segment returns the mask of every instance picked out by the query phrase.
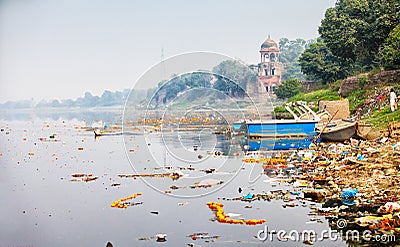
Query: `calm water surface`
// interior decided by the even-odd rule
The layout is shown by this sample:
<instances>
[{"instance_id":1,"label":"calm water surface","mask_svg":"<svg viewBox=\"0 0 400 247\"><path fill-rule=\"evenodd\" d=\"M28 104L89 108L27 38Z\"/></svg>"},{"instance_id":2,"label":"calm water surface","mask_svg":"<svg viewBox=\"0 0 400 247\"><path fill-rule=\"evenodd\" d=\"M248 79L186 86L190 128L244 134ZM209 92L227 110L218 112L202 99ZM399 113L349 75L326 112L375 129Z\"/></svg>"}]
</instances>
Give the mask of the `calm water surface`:
<instances>
[{"instance_id":1,"label":"calm water surface","mask_svg":"<svg viewBox=\"0 0 400 247\"><path fill-rule=\"evenodd\" d=\"M257 177L261 172L260 165L242 163L243 154L235 141L222 136L215 136L208 130L199 133L187 132L178 132L105 136L95 139L93 133L79 130L77 126L90 125L87 114L69 116L3 118L0 122L0 174L0 197L3 201L0 205L0 246L105 246L109 240L115 246L187 246L190 242L197 246L305 246L300 242L261 241L256 238L257 232L267 226L269 230L314 230L318 233L329 228L327 220L322 217L323 223L306 224L310 221L309 207L282 208L283 200L245 202L222 200L251 193L255 194L277 189L292 190L291 185L281 183L276 188L263 181L266 177ZM267 224L254 226L221 224L211 220L216 215L205 205L209 201L223 202L225 213L237 213L246 219L267 219ZM169 178L119 178L119 174L171 172L184 167L194 167L195 171L181 170L186 176L174 181ZM132 201L144 203L123 209L110 208L111 202L138 192L144 193ZM73 182L71 175L76 173L90 173L100 178L90 182ZM187 236L198 232L220 237L209 241L200 239L194 240ZM225 183L207 188L189 188L198 183L221 181ZM346 246L345 242L325 240L313 246ZM167 234L167 242L156 242L154 236L159 233ZM208 174L200 170L215 168L219 172ZM209 151L221 151L226 155L215 155ZM108 113L108 119L120 118ZM176 185L179 189L174 190L170 187ZM239 187L243 189L242 193L237 192ZM195 152L192 146L199 146ZM121 186L110 186L117 183Z\"/></svg>"}]
</instances>

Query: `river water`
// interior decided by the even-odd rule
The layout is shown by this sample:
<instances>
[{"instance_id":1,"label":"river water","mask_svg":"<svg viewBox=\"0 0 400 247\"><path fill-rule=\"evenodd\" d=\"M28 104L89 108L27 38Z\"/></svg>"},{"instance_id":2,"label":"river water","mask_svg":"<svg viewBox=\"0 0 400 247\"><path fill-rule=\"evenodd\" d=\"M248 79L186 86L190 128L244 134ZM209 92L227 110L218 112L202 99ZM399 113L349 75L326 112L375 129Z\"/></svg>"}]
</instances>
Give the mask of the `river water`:
<instances>
[{"instance_id":1,"label":"river water","mask_svg":"<svg viewBox=\"0 0 400 247\"><path fill-rule=\"evenodd\" d=\"M209 130L190 132L144 133L140 131L124 135L113 135L94 138L93 132L81 130L81 126L90 126L94 120L118 122L121 117L119 111L91 115L86 113L37 115L26 114L14 115L4 115L0 121L0 182L1 186L0 195L2 202L0 206L0 246L106 246L107 241L116 246L186 246L191 243L195 246L302 246L302 241L280 241L275 237L263 241L256 237L261 229L291 231L314 230L317 234L329 229L328 221L323 217L317 217L321 222L311 221L308 214L313 203L294 200L296 207L282 207L282 200L244 202L226 199L245 195L263 193L272 190L294 190L290 184L282 183L274 184L268 183L260 165L243 163L243 154L237 140L214 134ZM240 214L236 219L267 219L265 224L255 226L222 224L214 220L216 214L206 206L209 201L224 203L224 212ZM176 180L166 177L126 178L117 176L123 174L161 174L180 170L185 175ZM143 194L130 202L138 204L124 209L112 208L110 203L138 192ZM327 239L314 242L314 246L347 246L343 240ZM72 174L91 174L98 179L87 182L74 181ZM189 235L206 232L211 238L193 240ZM166 242L156 242L155 234L167 234ZM214 173L205 173L209 169L216 169Z\"/></svg>"}]
</instances>

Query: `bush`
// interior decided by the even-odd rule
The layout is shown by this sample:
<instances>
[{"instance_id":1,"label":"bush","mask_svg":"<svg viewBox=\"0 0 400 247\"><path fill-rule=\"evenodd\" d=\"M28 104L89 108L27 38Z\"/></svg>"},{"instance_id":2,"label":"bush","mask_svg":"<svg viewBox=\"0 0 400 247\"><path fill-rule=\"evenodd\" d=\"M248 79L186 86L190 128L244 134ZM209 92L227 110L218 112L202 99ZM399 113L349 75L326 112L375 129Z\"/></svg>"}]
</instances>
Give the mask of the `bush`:
<instances>
[{"instance_id":1,"label":"bush","mask_svg":"<svg viewBox=\"0 0 400 247\"><path fill-rule=\"evenodd\" d=\"M329 90L336 92L338 92L338 91L340 88L343 80L338 80L334 82L329 84Z\"/></svg>"},{"instance_id":2,"label":"bush","mask_svg":"<svg viewBox=\"0 0 400 247\"><path fill-rule=\"evenodd\" d=\"M280 84L282 85L278 86L274 93L280 99L286 99L294 96L298 94L302 88L302 84L300 80L296 79L290 79Z\"/></svg>"},{"instance_id":3,"label":"bush","mask_svg":"<svg viewBox=\"0 0 400 247\"><path fill-rule=\"evenodd\" d=\"M362 87L363 87L370 82L369 78L367 77L369 76L364 75L360 76L360 77L358 81L358 84Z\"/></svg>"},{"instance_id":4,"label":"bush","mask_svg":"<svg viewBox=\"0 0 400 247\"><path fill-rule=\"evenodd\" d=\"M284 106L278 106L274 108L274 112L275 114L281 112L286 112L286 110Z\"/></svg>"}]
</instances>

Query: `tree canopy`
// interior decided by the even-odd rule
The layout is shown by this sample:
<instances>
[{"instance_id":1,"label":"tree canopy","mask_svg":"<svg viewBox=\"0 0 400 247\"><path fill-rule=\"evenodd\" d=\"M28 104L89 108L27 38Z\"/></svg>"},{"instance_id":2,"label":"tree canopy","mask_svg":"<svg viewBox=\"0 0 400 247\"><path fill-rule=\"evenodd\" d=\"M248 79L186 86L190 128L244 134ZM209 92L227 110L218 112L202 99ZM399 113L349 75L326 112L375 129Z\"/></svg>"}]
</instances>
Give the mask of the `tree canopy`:
<instances>
[{"instance_id":1,"label":"tree canopy","mask_svg":"<svg viewBox=\"0 0 400 247\"><path fill-rule=\"evenodd\" d=\"M382 49L380 52L380 55L383 67L387 70L400 69L400 25L397 26L397 27L393 29L389 36L386 40Z\"/></svg>"},{"instance_id":2,"label":"tree canopy","mask_svg":"<svg viewBox=\"0 0 400 247\"><path fill-rule=\"evenodd\" d=\"M180 75L174 75L173 78L167 81L160 82L154 96L154 100L155 105L168 103L177 97L181 93L190 89L203 88L213 88L230 96L235 97L244 97L246 92L247 84L250 83L257 83L257 78L255 72L251 71L247 66L235 60L227 60L222 62L213 68L212 73L207 71L201 71ZM211 95L203 95L203 90L191 90L191 98L196 99L202 97L214 97Z\"/></svg>"},{"instance_id":3,"label":"tree canopy","mask_svg":"<svg viewBox=\"0 0 400 247\"><path fill-rule=\"evenodd\" d=\"M309 45L315 42L315 40L308 40L308 41L299 38L294 40L290 40L286 38L282 38L279 42L280 56L280 61L285 64L285 69L282 75L282 80L287 80L291 78L296 78L300 80L304 79L304 75L301 70L298 60L300 56Z\"/></svg>"},{"instance_id":4,"label":"tree canopy","mask_svg":"<svg viewBox=\"0 0 400 247\"><path fill-rule=\"evenodd\" d=\"M306 74L308 79L316 81L329 82L333 82L339 79L341 79L345 76L345 72L341 69L339 61L329 50L326 45L323 41L319 40L319 42L310 45L310 47L300 56L299 61L301 67L301 71Z\"/></svg>"},{"instance_id":5,"label":"tree canopy","mask_svg":"<svg viewBox=\"0 0 400 247\"><path fill-rule=\"evenodd\" d=\"M316 44L310 45L299 58L301 70L306 75L308 79L319 81L325 83L329 83L350 76L370 71L374 69L395 69L400 67L399 55L399 32L396 28L400 23L400 2L397 0L338 0L333 8L327 10L318 30L321 37Z\"/></svg>"},{"instance_id":6,"label":"tree canopy","mask_svg":"<svg viewBox=\"0 0 400 247\"><path fill-rule=\"evenodd\" d=\"M400 2L397 0L337 0L335 7L327 10L318 30L326 45L333 55L347 64L350 68L350 73L353 74L370 70L378 65L379 59L378 54L380 49L390 33L400 22Z\"/></svg>"},{"instance_id":7,"label":"tree canopy","mask_svg":"<svg viewBox=\"0 0 400 247\"><path fill-rule=\"evenodd\" d=\"M162 103L166 103L172 100L177 97L179 93L188 90L195 88L210 88L212 77L209 73L198 71L200 72L196 72L180 75L174 75L174 77L168 81L161 82L155 95L156 102L162 101ZM193 97L201 97L201 95L193 95Z\"/></svg>"},{"instance_id":8,"label":"tree canopy","mask_svg":"<svg viewBox=\"0 0 400 247\"><path fill-rule=\"evenodd\" d=\"M274 92L277 97L281 99L286 99L296 95L300 92L302 88L302 84L300 80L294 78L286 81L276 88L275 92Z\"/></svg>"},{"instance_id":9,"label":"tree canopy","mask_svg":"<svg viewBox=\"0 0 400 247\"><path fill-rule=\"evenodd\" d=\"M227 78L233 84L237 84L236 86L232 85L230 91L232 96L244 90L245 91L248 83L256 83L257 80L256 73L252 71L245 65L235 60L227 60L222 62L213 68L213 73L220 75ZM217 87L221 87L221 83L218 83ZM215 86L216 82L214 85Z\"/></svg>"}]
</instances>

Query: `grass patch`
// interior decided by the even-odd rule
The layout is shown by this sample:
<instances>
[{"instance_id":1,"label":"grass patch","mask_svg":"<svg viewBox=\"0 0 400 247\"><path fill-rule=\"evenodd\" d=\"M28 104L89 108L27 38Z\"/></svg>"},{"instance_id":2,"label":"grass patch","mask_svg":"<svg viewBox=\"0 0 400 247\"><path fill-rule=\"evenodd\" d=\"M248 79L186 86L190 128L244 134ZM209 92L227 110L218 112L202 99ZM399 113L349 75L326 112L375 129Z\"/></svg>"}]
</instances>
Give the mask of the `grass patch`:
<instances>
[{"instance_id":1,"label":"grass patch","mask_svg":"<svg viewBox=\"0 0 400 247\"><path fill-rule=\"evenodd\" d=\"M283 105L279 106L278 106L274 108L274 113L277 114L275 113L287 112L285 108L285 106L281 106Z\"/></svg>"},{"instance_id":2,"label":"grass patch","mask_svg":"<svg viewBox=\"0 0 400 247\"><path fill-rule=\"evenodd\" d=\"M378 111L373 112L373 114L372 115L368 117L363 119L364 120L371 123L372 124L379 127L386 128L388 124L388 122L399 121L400 121L400 110L394 111L396 112L391 112L390 107L391 106L387 106L383 109Z\"/></svg>"},{"instance_id":3,"label":"grass patch","mask_svg":"<svg viewBox=\"0 0 400 247\"><path fill-rule=\"evenodd\" d=\"M328 87L329 85L329 90L336 92L338 92L341 86L342 82L342 80L337 80L339 81L336 81L332 83L329 84Z\"/></svg>"},{"instance_id":4,"label":"grass patch","mask_svg":"<svg viewBox=\"0 0 400 247\"><path fill-rule=\"evenodd\" d=\"M312 92L304 94L305 93L301 93L295 96L288 99L288 102L302 101L311 102L317 102L321 100L339 100L340 98L337 92L329 89L321 89L323 90L319 90Z\"/></svg>"}]
</instances>

